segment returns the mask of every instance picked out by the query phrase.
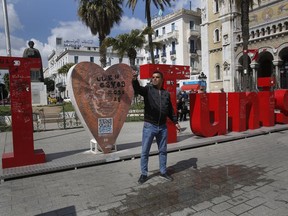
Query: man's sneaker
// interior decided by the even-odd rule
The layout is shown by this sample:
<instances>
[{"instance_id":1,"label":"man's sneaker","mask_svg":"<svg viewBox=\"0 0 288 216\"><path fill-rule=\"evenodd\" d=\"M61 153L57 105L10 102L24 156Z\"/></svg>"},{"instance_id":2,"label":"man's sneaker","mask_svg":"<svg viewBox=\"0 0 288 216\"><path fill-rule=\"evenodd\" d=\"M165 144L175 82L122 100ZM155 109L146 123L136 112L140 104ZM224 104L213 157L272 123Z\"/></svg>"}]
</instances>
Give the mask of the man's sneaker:
<instances>
[{"instance_id":1,"label":"man's sneaker","mask_svg":"<svg viewBox=\"0 0 288 216\"><path fill-rule=\"evenodd\" d=\"M148 180L148 176L146 175L141 175L138 181L139 184L142 184Z\"/></svg>"},{"instance_id":2,"label":"man's sneaker","mask_svg":"<svg viewBox=\"0 0 288 216\"><path fill-rule=\"evenodd\" d=\"M161 177L169 181L173 181L174 180L172 176L171 176L166 173L164 174L160 174L160 178Z\"/></svg>"}]
</instances>

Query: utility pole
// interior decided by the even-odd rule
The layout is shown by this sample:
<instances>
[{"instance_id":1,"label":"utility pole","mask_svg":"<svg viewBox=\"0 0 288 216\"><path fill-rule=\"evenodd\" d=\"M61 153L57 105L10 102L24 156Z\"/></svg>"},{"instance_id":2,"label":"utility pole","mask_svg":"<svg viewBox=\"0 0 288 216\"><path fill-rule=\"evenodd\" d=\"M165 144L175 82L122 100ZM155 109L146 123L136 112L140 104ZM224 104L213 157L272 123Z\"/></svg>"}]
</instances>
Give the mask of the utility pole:
<instances>
[{"instance_id":1,"label":"utility pole","mask_svg":"<svg viewBox=\"0 0 288 216\"><path fill-rule=\"evenodd\" d=\"M6 46L7 56L11 57L11 51L10 36L9 27L8 20L7 9L6 0L2 0L3 6L4 23L5 27L6 44Z\"/></svg>"}]
</instances>

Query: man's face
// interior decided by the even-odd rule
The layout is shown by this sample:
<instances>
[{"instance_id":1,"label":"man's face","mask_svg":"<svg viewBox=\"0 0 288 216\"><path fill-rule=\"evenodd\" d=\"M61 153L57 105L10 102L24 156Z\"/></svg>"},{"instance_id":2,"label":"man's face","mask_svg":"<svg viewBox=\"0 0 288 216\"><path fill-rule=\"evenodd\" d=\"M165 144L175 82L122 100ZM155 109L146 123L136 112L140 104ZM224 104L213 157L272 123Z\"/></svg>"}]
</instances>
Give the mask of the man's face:
<instances>
[{"instance_id":1,"label":"man's face","mask_svg":"<svg viewBox=\"0 0 288 216\"><path fill-rule=\"evenodd\" d=\"M159 88L161 88L163 81L162 76L161 78L161 74L157 73L153 73L152 78L152 85L157 86Z\"/></svg>"}]
</instances>

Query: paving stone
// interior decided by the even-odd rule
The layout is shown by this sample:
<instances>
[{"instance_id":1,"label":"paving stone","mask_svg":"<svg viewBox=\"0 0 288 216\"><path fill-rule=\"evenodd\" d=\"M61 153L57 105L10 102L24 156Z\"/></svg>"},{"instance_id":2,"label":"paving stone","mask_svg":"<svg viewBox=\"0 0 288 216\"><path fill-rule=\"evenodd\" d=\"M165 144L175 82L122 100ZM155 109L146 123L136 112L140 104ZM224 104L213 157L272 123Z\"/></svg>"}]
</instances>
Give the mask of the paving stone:
<instances>
[{"instance_id":1,"label":"paving stone","mask_svg":"<svg viewBox=\"0 0 288 216\"><path fill-rule=\"evenodd\" d=\"M287 196L288 180L282 177L286 175L284 167L288 162L287 152L288 148L288 131L242 139L205 146L168 153L168 170L174 178L173 182L162 181L159 177L159 160L158 155L149 157L149 174L151 178L142 185L138 185L141 141L142 125L131 124L128 128L124 128L126 136L119 136L120 143L118 147L123 149L108 156L101 154L93 154L86 152L90 141L85 136L86 132L77 130L65 131L51 131L48 136L43 133L38 133L35 137L37 147L44 148L50 161L46 164L33 166L33 169L45 168L50 169L47 165L61 169L56 173L49 173L1 182L0 187L0 200L1 216L12 215L30 214L35 215L39 214L56 215L61 212L73 215L110 215L132 215L177 215L181 214L186 215L249 216L257 215L261 212L273 216L285 215L284 213L287 208ZM200 138L189 133L184 134L186 138L176 144L168 145L168 149L183 145L192 146L198 142L212 142L213 138ZM127 159L107 163L106 159L125 157L129 154L135 158L133 160ZM7 174L20 171L25 173L29 169L23 168L10 170ZM138 138L132 141L130 134L137 134ZM72 164L73 170L62 171ZM157 152L157 146L153 144L153 151ZM73 206L73 210L65 210L65 208ZM83 163L90 166L81 168ZM0 170L0 177L3 176L2 170ZM279 138L286 142L278 142ZM225 137L233 138L229 134ZM77 169L74 169L73 165L77 165Z\"/></svg>"},{"instance_id":2,"label":"paving stone","mask_svg":"<svg viewBox=\"0 0 288 216\"><path fill-rule=\"evenodd\" d=\"M249 211L249 213L253 215L254 216L270 216L274 214L275 212L271 209L265 206L260 206L258 207L257 207Z\"/></svg>"},{"instance_id":3,"label":"paving stone","mask_svg":"<svg viewBox=\"0 0 288 216\"><path fill-rule=\"evenodd\" d=\"M196 211L197 211L197 212L202 210L207 209L212 206L213 206L213 203L209 202L210 201L205 201L205 202L197 204L197 205L191 207Z\"/></svg>"},{"instance_id":4,"label":"paving stone","mask_svg":"<svg viewBox=\"0 0 288 216\"><path fill-rule=\"evenodd\" d=\"M252 207L244 203L240 204L234 207L229 209L229 211L237 215L239 215L252 209Z\"/></svg>"},{"instance_id":5,"label":"paving stone","mask_svg":"<svg viewBox=\"0 0 288 216\"><path fill-rule=\"evenodd\" d=\"M213 212L218 213L222 212L228 209L233 207L234 206L226 202L224 202L213 206L210 208Z\"/></svg>"},{"instance_id":6,"label":"paving stone","mask_svg":"<svg viewBox=\"0 0 288 216\"><path fill-rule=\"evenodd\" d=\"M243 196L240 195L240 196L235 197L229 200L226 201L232 205L236 206L247 201L249 199L247 197Z\"/></svg>"},{"instance_id":7,"label":"paving stone","mask_svg":"<svg viewBox=\"0 0 288 216\"><path fill-rule=\"evenodd\" d=\"M267 200L265 198L261 197L256 197L252 199L245 202L247 204L253 207L254 207L258 206L267 202Z\"/></svg>"},{"instance_id":8,"label":"paving stone","mask_svg":"<svg viewBox=\"0 0 288 216\"><path fill-rule=\"evenodd\" d=\"M220 196L222 197L217 197L212 200L211 202L215 204L220 204L218 203L225 202L227 200L232 199L230 197L226 196Z\"/></svg>"}]
</instances>

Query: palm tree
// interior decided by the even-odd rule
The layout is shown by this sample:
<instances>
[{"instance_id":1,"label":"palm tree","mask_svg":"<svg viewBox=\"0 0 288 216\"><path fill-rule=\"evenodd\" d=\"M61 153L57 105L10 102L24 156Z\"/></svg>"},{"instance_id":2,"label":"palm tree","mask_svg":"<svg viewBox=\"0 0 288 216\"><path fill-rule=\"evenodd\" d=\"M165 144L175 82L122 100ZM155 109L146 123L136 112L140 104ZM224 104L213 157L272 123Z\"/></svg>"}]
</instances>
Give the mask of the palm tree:
<instances>
[{"instance_id":1,"label":"palm tree","mask_svg":"<svg viewBox=\"0 0 288 216\"><path fill-rule=\"evenodd\" d=\"M237 0L236 3L237 9L238 7L241 11L241 22L242 30L243 50L243 67L244 75L243 90L245 91L249 88L248 84L249 76L249 58L248 53L249 35L250 37L249 28L249 6L252 10L253 8L253 4L254 4L253 0ZM232 4L233 0L230 0L230 7ZM260 4L261 0L258 0L258 5Z\"/></svg>"},{"instance_id":2,"label":"palm tree","mask_svg":"<svg viewBox=\"0 0 288 216\"><path fill-rule=\"evenodd\" d=\"M152 29L151 24L151 11L150 7L151 5L151 1L152 1L157 9L159 9L160 8L163 12L164 10L164 6L171 6L171 0L145 0L145 16L147 21L147 25L148 29ZM152 38L152 32L151 30L148 34L148 38L149 50L151 57L152 64L154 64L154 56ZM127 3L128 7L133 9L132 10L134 11L138 1L136 0L128 0Z\"/></svg>"},{"instance_id":3,"label":"palm tree","mask_svg":"<svg viewBox=\"0 0 288 216\"><path fill-rule=\"evenodd\" d=\"M138 29L134 29L129 33L121 34L114 38L110 37L108 37L104 40L103 45L107 47L112 46L114 51L115 50L116 50L120 59L119 61L122 62L122 60L126 52L130 62L130 66L135 65L135 60L137 56L137 49L141 49L145 43L146 42L144 34Z\"/></svg>"},{"instance_id":4,"label":"palm tree","mask_svg":"<svg viewBox=\"0 0 288 216\"><path fill-rule=\"evenodd\" d=\"M67 74L68 73L70 68L76 64L73 63L68 63L62 66L62 67L58 69L58 74Z\"/></svg>"},{"instance_id":5,"label":"palm tree","mask_svg":"<svg viewBox=\"0 0 288 216\"><path fill-rule=\"evenodd\" d=\"M90 28L92 34L94 35L98 34L100 51L100 60L102 68L106 67L106 50L104 46L102 46L103 41L106 37L106 36L110 34L111 30L115 23L117 24L121 21L122 13L123 15L122 4L123 0L80 0L78 11L78 15L84 24Z\"/></svg>"}]
</instances>

